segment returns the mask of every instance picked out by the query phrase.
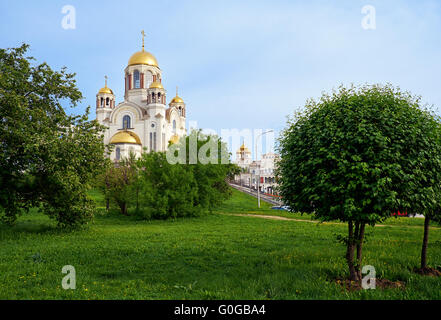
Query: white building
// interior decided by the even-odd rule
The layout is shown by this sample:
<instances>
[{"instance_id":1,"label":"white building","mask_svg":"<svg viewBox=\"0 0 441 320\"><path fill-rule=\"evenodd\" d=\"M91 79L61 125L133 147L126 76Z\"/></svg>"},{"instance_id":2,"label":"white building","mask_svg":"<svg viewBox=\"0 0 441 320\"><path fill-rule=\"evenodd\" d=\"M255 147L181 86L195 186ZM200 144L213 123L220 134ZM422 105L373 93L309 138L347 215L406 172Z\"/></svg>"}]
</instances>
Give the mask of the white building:
<instances>
[{"instance_id":1,"label":"white building","mask_svg":"<svg viewBox=\"0 0 441 320\"><path fill-rule=\"evenodd\" d=\"M275 175L275 170L277 163L279 159L279 154L269 153L263 154L260 163L260 183L261 191L265 193L274 194L274 190L277 185Z\"/></svg>"},{"instance_id":2,"label":"white building","mask_svg":"<svg viewBox=\"0 0 441 320\"><path fill-rule=\"evenodd\" d=\"M107 77L105 85L96 96L96 118L99 123L108 127L104 135L104 143L116 145L110 156L111 160L119 160L128 156L132 151L138 158L142 152L159 151L166 151L170 140L174 144L186 133L186 106L183 100L177 94L170 102L167 108L166 99L167 94L162 84L162 72L155 57L150 53L144 50L144 40L143 38L142 50L133 54L130 58L124 72L125 93L123 102L116 105L114 92L107 86Z\"/></svg>"},{"instance_id":3,"label":"white building","mask_svg":"<svg viewBox=\"0 0 441 320\"><path fill-rule=\"evenodd\" d=\"M260 176L260 191L264 193L274 194L276 185L275 170L276 165L279 158L279 155L272 153L267 153L262 155L262 159L258 161L252 161L251 152L244 144L236 151L236 160L235 162L242 170L241 174L235 177L235 183L257 190L257 177Z\"/></svg>"}]
</instances>

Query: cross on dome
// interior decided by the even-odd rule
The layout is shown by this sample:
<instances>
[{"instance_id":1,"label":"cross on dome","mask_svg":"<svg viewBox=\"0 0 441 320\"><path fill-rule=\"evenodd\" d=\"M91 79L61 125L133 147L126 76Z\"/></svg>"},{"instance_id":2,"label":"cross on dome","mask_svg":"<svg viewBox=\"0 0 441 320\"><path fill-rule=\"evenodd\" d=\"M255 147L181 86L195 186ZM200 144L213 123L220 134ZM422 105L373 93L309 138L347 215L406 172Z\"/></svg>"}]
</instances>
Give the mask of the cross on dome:
<instances>
[{"instance_id":1,"label":"cross on dome","mask_svg":"<svg viewBox=\"0 0 441 320\"><path fill-rule=\"evenodd\" d=\"M107 82L108 78L107 75L104 76L105 80L105 85L104 87L100 89L98 93L101 94L113 94L113 92L109 87L108 89Z\"/></svg>"},{"instance_id":2,"label":"cross on dome","mask_svg":"<svg viewBox=\"0 0 441 320\"><path fill-rule=\"evenodd\" d=\"M141 31L142 37L142 49L144 52L144 46L145 42L144 44L144 39L146 35L144 30Z\"/></svg>"}]
</instances>

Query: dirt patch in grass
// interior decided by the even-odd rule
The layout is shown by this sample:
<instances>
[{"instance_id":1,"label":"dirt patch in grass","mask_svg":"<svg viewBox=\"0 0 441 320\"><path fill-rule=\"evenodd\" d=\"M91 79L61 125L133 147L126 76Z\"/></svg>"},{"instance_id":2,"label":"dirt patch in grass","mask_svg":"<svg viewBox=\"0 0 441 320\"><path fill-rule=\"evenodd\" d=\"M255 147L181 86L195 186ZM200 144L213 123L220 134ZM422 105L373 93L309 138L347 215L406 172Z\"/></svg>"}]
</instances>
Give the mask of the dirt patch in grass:
<instances>
[{"instance_id":1,"label":"dirt patch in grass","mask_svg":"<svg viewBox=\"0 0 441 320\"><path fill-rule=\"evenodd\" d=\"M441 272L438 270L434 268L428 267L424 268L414 268L414 272L419 274L422 275L437 277L439 277L441 276Z\"/></svg>"},{"instance_id":2,"label":"dirt patch in grass","mask_svg":"<svg viewBox=\"0 0 441 320\"><path fill-rule=\"evenodd\" d=\"M405 283L401 281L391 281L387 279L377 279L379 278L375 279L375 288L384 290L385 289L404 289L405 287ZM362 282L360 281L352 281L348 279L336 279L335 282L345 290L350 291L355 291L364 290L362 286Z\"/></svg>"}]
</instances>

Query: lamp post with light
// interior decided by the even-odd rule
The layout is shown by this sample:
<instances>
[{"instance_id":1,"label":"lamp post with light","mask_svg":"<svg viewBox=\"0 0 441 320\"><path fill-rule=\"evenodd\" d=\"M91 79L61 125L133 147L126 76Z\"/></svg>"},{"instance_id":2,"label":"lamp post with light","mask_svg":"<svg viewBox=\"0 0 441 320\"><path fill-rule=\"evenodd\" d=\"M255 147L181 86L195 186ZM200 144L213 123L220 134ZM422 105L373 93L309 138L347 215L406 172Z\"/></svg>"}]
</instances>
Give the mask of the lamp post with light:
<instances>
[{"instance_id":1,"label":"lamp post with light","mask_svg":"<svg viewBox=\"0 0 441 320\"><path fill-rule=\"evenodd\" d=\"M258 208L260 208L260 162L258 165L257 156L257 151L258 139L262 136L268 133L273 132L274 132L273 130L269 130L260 134L256 137L255 148L255 154L257 170L257 194L258 204Z\"/></svg>"}]
</instances>

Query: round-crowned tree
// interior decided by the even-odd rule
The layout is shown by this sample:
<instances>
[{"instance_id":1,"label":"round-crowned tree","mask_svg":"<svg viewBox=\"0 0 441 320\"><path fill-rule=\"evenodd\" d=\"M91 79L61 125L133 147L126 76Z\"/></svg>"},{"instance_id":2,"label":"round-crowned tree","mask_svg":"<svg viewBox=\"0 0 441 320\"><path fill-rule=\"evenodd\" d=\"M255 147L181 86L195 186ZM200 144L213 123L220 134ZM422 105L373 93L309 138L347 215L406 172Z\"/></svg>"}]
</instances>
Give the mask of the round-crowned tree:
<instances>
[{"instance_id":1,"label":"round-crowned tree","mask_svg":"<svg viewBox=\"0 0 441 320\"><path fill-rule=\"evenodd\" d=\"M368 85L360 87L341 88L329 95L324 94L319 101L310 100L303 111L297 113L289 119L287 128L283 131L279 143L280 160L277 171L280 193L286 205L290 206L292 210L313 214L322 221L339 220L348 224L348 236L340 238L346 243L346 258L349 269L349 280L361 280L362 250L366 224L373 226L387 218L395 211L402 210L410 212L433 213L437 205L438 182L434 172L441 172L440 149L437 127L437 121L430 112L421 108L419 99L392 86Z\"/></svg>"}]
</instances>

